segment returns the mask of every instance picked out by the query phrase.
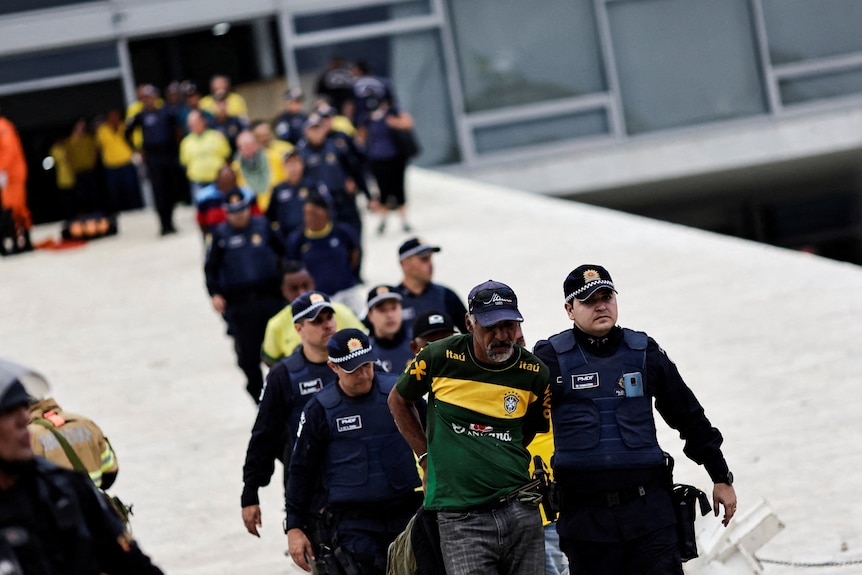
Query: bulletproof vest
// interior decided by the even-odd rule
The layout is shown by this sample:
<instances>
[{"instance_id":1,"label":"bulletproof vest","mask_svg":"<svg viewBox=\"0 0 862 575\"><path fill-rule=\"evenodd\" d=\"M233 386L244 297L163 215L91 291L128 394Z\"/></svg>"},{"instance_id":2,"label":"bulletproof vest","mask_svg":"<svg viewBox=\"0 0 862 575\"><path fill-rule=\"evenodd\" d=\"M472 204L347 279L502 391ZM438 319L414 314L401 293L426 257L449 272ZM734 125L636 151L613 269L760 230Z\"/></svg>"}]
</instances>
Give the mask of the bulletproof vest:
<instances>
[{"instance_id":1,"label":"bulletproof vest","mask_svg":"<svg viewBox=\"0 0 862 575\"><path fill-rule=\"evenodd\" d=\"M403 330L395 336L401 338L400 342L393 344L387 341L388 346L381 344L379 339L371 335L369 339L376 352L380 362L386 371L393 373L400 373L406 368L407 362L413 358L414 354L410 346L410 340Z\"/></svg>"},{"instance_id":2,"label":"bulletproof vest","mask_svg":"<svg viewBox=\"0 0 862 575\"><path fill-rule=\"evenodd\" d=\"M402 296L402 315L403 321L407 326L411 326L416 317L426 311L447 311L445 297L445 287L432 283L427 288L425 292L419 295L414 294L405 288L400 287L399 292Z\"/></svg>"},{"instance_id":3,"label":"bulletproof vest","mask_svg":"<svg viewBox=\"0 0 862 575\"><path fill-rule=\"evenodd\" d=\"M252 217L247 227L240 230L225 224L219 225L219 237L215 241L221 242L224 252L220 283L226 291L239 287L264 283L278 277L278 257L268 243L269 223L266 219L259 217Z\"/></svg>"},{"instance_id":4,"label":"bulletproof vest","mask_svg":"<svg viewBox=\"0 0 862 575\"><path fill-rule=\"evenodd\" d=\"M341 163L340 157L341 153L333 140L326 138L320 147L304 146L299 150L305 163L305 173L308 178L323 182L334 196L340 191L344 190L347 174Z\"/></svg>"},{"instance_id":5,"label":"bulletproof vest","mask_svg":"<svg viewBox=\"0 0 862 575\"><path fill-rule=\"evenodd\" d=\"M554 424L555 453L553 459L554 469L587 470L644 467L663 464L664 459L657 441L651 396L643 392L647 386L646 359L647 337L644 333L624 329L624 336L619 348L611 357L597 357L578 345L571 330L552 336L549 341L556 353L562 378L561 385L552 385L552 420ZM623 382L623 374L640 374L642 396L627 396Z\"/></svg>"},{"instance_id":6,"label":"bulletproof vest","mask_svg":"<svg viewBox=\"0 0 862 575\"><path fill-rule=\"evenodd\" d=\"M388 395L394 384L393 378L375 375L374 384L371 391L363 397L352 398L343 395L336 384L326 387L316 397L325 410L330 433L330 441L325 462L324 483L328 490L328 500L330 504L385 501L411 491L420 485L413 454L395 425L387 403Z\"/></svg>"},{"instance_id":7,"label":"bulletproof vest","mask_svg":"<svg viewBox=\"0 0 862 575\"><path fill-rule=\"evenodd\" d=\"M290 377L290 409L287 415L287 419L289 439L287 448L292 449L302 412L309 399L312 397L326 385L336 379L336 375L326 364L320 365L312 364L307 361L299 348L284 361Z\"/></svg>"}]
</instances>

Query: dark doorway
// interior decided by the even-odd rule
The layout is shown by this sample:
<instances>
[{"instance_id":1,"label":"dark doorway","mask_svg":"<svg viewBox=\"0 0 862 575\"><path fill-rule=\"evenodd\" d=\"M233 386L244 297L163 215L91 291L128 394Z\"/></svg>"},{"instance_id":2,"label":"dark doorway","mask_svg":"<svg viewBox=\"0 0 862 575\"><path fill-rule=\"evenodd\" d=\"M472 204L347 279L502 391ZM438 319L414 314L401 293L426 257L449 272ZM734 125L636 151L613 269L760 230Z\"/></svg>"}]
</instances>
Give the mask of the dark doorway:
<instances>
[{"instance_id":1,"label":"dark doorway","mask_svg":"<svg viewBox=\"0 0 862 575\"><path fill-rule=\"evenodd\" d=\"M191 80L197 84L202 93L207 94L210 77L214 75L227 75L234 84L261 80L262 73L258 65L259 60L253 25L246 24L231 24L223 34L216 35L209 29L168 36L130 41L129 48L134 76L136 84L149 83L163 89L172 81ZM278 35L275 21L270 19L267 23L275 54L276 75L284 75L284 65L278 45Z\"/></svg>"},{"instance_id":2,"label":"dark doorway","mask_svg":"<svg viewBox=\"0 0 862 575\"><path fill-rule=\"evenodd\" d=\"M22 93L0 97L0 104L5 116L15 124L21 138L28 165L28 178L27 183L28 201L35 223L47 223L62 219L62 201L56 183L56 174L53 168L47 170L43 168L43 162L56 139L68 135L75 121L82 116L91 121L96 115L103 115L112 108L124 110L125 106L121 81L116 80L79 85L55 89Z\"/></svg>"}]
</instances>

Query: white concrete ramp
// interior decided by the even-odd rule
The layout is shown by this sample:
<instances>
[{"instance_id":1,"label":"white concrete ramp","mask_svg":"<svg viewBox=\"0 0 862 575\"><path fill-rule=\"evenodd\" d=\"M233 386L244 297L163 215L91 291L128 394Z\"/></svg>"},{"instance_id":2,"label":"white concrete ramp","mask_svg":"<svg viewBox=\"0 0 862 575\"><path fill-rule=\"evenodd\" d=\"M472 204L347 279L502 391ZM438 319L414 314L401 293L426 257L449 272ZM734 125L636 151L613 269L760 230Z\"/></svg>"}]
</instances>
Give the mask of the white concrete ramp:
<instances>
[{"instance_id":1,"label":"white concrete ramp","mask_svg":"<svg viewBox=\"0 0 862 575\"><path fill-rule=\"evenodd\" d=\"M607 266L619 288L620 324L649 332L665 348L724 435L727 455L736 478L741 517L764 499L785 527L756 551L766 574L827 573L837 575L862 572L862 448L862 268L587 206L468 182L418 169L410 174L409 197L412 222L421 237L444 248L435 258L436 278L465 297L471 287L490 278L509 283L519 296L528 344L568 327L560 287L567 272L583 262ZM298 572L284 553L280 478L262 493L264 528L260 541L245 533L240 517L241 467L254 414L221 319L210 307L201 270L203 247L189 208L178 210L179 236L158 238L155 214L147 212L123 215L120 236L95 241L83 248L59 252L43 251L0 260L0 355L42 371L54 385L56 398L69 410L87 413L102 425L117 450L122 468L114 491L134 505L133 529L143 547L167 572L177 575ZM407 236L399 231L376 237L371 217L366 235L365 278L370 284L399 281L397 247ZM660 429L662 446L675 455L677 480L710 489L708 476L685 458L675 431ZM38 228L36 239L59 232L57 225ZM830 566L802 571L792 563L814 563ZM718 522L712 515L697 522Z\"/></svg>"}]
</instances>

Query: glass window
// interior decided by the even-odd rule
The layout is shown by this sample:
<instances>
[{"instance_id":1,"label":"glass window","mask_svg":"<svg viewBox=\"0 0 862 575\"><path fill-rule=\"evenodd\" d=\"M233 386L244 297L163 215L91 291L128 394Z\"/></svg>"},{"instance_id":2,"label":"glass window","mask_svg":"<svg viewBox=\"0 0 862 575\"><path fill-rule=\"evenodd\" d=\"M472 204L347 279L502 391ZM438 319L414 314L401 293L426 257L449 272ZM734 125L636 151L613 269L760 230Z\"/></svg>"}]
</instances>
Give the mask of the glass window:
<instances>
[{"instance_id":1,"label":"glass window","mask_svg":"<svg viewBox=\"0 0 862 575\"><path fill-rule=\"evenodd\" d=\"M592 1L546 0L539 2L500 2L496 0L450 0L449 7L466 108L468 112L532 103L605 91L606 85L598 43Z\"/></svg>"},{"instance_id":2,"label":"glass window","mask_svg":"<svg viewBox=\"0 0 862 575\"><path fill-rule=\"evenodd\" d=\"M431 13L430 5L428 0L406 0L394 6L383 5L299 16L294 17L294 27L297 34L309 33L319 31L383 22L406 17L427 15Z\"/></svg>"},{"instance_id":3,"label":"glass window","mask_svg":"<svg viewBox=\"0 0 862 575\"><path fill-rule=\"evenodd\" d=\"M0 84L37 80L49 77L66 75L120 67L116 45L111 43L67 48L61 51L39 52L7 57L0 60Z\"/></svg>"},{"instance_id":4,"label":"glass window","mask_svg":"<svg viewBox=\"0 0 862 575\"><path fill-rule=\"evenodd\" d=\"M473 131L478 154L514 148L571 140L609 133L609 125L605 109L593 111L567 114L550 118L534 119L498 126L477 128Z\"/></svg>"},{"instance_id":5,"label":"glass window","mask_svg":"<svg viewBox=\"0 0 862 575\"><path fill-rule=\"evenodd\" d=\"M766 100L757 64L758 60L750 14L747 0L640 0L607 3L627 132L632 134L766 113Z\"/></svg>"},{"instance_id":6,"label":"glass window","mask_svg":"<svg viewBox=\"0 0 862 575\"><path fill-rule=\"evenodd\" d=\"M763 8L771 61L774 64L781 64L862 51L862 3L858 0L763 0Z\"/></svg>"},{"instance_id":7,"label":"glass window","mask_svg":"<svg viewBox=\"0 0 862 575\"><path fill-rule=\"evenodd\" d=\"M350 58L348 65L362 59L369 64L373 74L387 78L392 82L396 104L410 112L416 123L416 133L422 147L422 152L415 162L420 165L430 165L459 162L460 158L443 64L441 45L437 31L428 31L389 36L383 36L295 50L295 56L303 89L308 93L314 93L317 79L335 55Z\"/></svg>"},{"instance_id":8,"label":"glass window","mask_svg":"<svg viewBox=\"0 0 862 575\"><path fill-rule=\"evenodd\" d=\"M801 78L790 78L779 80L779 86L783 105L792 105L816 100L832 98L862 93L862 69L851 70L818 74Z\"/></svg>"},{"instance_id":9,"label":"glass window","mask_svg":"<svg viewBox=\"0 0 862 575\"><path fill-rule=\"evenodd\" d=\"M0 3L0 15L36 10L90 3L103 0L3 0Z\"/></svg>"}]
</instances>

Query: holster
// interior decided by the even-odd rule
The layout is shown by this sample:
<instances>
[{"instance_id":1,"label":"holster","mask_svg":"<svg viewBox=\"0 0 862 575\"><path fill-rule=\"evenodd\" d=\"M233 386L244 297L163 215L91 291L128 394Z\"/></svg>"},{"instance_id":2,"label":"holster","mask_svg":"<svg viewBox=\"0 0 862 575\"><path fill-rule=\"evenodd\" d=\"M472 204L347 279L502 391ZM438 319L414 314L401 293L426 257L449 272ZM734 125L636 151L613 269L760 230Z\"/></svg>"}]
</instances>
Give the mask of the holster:
<instances>
[{"instance_id":1,"label":"holster","mask_svg":"<svg viewBox=\"0 0 862 575\"><path fill-rule=\"evenodd\" d=\"M559 510L559 500L556 482L551 480L546 466L540 455L534 456L534 471L533 475L534 479L539 480L539 485L538 489L542 496L541 504L545 515L548 521L553 522L556 520Z\"/></svg>"},{"instance_id":2,"label":"holster","mask_svg":"<svg viewBox=\"0 0 862 575\"><path fill-rule=\"evenodd\" d=\"M680 555L683 562L698 557L695 528L695 520L697 515L696 502L700 507L700 513L703 517L712 510L707 494L696 487L684 484L673 483L672 473L674 465L673 458L665 452L666 466L666 480L669 486L673 503L676 520L676 528Z\"/></svg>"}]
</instances>

